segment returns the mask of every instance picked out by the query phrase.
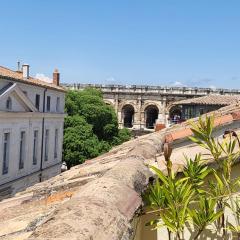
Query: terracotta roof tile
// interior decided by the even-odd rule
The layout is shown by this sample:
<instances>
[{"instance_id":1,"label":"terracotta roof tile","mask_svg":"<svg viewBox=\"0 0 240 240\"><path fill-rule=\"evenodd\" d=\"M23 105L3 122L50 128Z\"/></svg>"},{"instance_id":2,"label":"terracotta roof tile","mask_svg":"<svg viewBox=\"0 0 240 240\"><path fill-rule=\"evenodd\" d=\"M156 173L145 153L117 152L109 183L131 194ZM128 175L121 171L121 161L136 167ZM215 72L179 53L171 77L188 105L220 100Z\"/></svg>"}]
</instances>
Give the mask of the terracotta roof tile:
<instances>
[{"instance_id":1,"label":"terracotta roof tile","mask_svg":"<svg viewBox=\"0 0 240 240\"><path fill-rule=\"evenodd\" d=\"M165 128L167 126L164 124L156 124L155 129L155 131L159 131Z\"/></svg>"},{"instance_id":2,"label":"terracotta roof tile","mask_svg":"<svg viewBox=\"0 0 240 240\"><path fill-rule=\"evenodd\" d=\"M185 125L180 125L176 128L171 131L170 133L166 134L165 138L165 142L168 143L170 143L176 140L183 139L192 135L191 126L186 121ZM218 127L227 124L229 124L235 120L240 120L240 111L238 112L234 112L216 117L214 121L214 127Z\"/></svg>"},{"instance_id":3,"label":"terracotta roof tile","mask_svg":"<svg viewBox=\"0 0 240 240\"><path fill-rule=\"evenodd\" d=\"M52 83L48 83L36 78L30 77L28 79L24 79L22 75L22 72L10 70L10 69L0 66L0 77L10 79L8 80L12 80L24 83L24 84L37 85L35 86L45 87L50 89L54 89L55 90L64 92L66 91L63 87L59 86L56 85Z\"/></svg>"},{"instance_id":4,"label":"terracotta roof tile","mask_svg":"<svg viewBox=\"0 0 240 240\"><path fill-rule=\"evenodd\" d=\"M240 120L240 111L237 111L235 112L232 113L233 120Z\"/></svg>"},{"instance_id":5,"label":"terracotta roof tile","mask_svg":"<svg viewBox=\"0 0 240 240\"><path fill-rule=\"evenodd\" d=\"M167 134L165 138L165 142L169 143L179 139L182 139L192 135L192 131L191 131L190 127L183 129L175 131L174 131L171 133Z\"/></svg>"},{"instance_id":6,"label":"terracotta roof tile","mask_svg":"<svg viewBox=\"0 0 240 240\"><path fill-rule=\"evenodd\" d=\"M214 105L225 106L240 102L240 95L208 95L206 96L200 97L188 99L183 100L175 102L174 105L193 105L191 104L198 105Z\"/></svg>"},{"instance_id":7,"label":"terracotta roof tile","mask_svg":"<svg viewBox=\"0 0 240 240\"><path fill-rule=\"evenodd\" d=\"M228 115L223 115L214 119L214 127L220 126L231 122L233 121L233 118L232 114L226 114Z\"/></svg>"}]
</instances>

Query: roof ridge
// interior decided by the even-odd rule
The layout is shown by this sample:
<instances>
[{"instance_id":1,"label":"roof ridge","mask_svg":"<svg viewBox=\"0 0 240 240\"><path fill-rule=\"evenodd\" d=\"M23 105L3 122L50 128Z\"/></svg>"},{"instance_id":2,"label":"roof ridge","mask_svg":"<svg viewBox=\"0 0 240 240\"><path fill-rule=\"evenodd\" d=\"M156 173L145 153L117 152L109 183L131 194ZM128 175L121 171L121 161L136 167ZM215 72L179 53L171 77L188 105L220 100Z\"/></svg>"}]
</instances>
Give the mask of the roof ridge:
<instances>
[{"instance_id":1,"label":"roof ridge","mask_svg":"<svg viewBox=\"0 0 240 240\"><path fill-rule=\"evenodd\" d=\"M37 85L41 87L48 87L54 89L54 90L63 91L65 92L66 91L62 86L58 86L56 85L52 82L47 82L38 78L31 76L29 76L28 80L24 79L20 71L16 71L6 67L0 65L0 77L6 78L10 80L13 80L21 82L25 84L28 84Z\"/></svg>"},{"instance_id":2,"label":"roof ridge","mask_svg":"<svg viewBox=\"0 0 240 240\"><path fill-rule=\"evenodd\" d=\"M4 69L14 72L18 72L16 71L15 71L7 67L0 65L0 68L4 68Z\"/></svg>"}]
</instances>

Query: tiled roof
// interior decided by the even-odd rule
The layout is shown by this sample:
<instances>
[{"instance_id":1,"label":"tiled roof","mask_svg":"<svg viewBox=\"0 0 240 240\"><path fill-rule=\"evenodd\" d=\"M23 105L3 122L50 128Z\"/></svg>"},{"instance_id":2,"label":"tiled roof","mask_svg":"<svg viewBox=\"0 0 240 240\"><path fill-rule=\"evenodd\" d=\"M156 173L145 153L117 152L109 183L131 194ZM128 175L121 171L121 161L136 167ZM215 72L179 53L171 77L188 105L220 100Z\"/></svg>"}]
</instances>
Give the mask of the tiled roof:
<instances>
[{"instance_id":1,"label":"tiled roof","mask_svg":"<svg viewBox=\"0 0 240 240\"><path fill-rule=\"evenodd\" d=\"M206 96L200 97L183 100L179 101L174 103L174 105L194 105L216 105L225 106L229 105L234 104L240 101L240 95L208 95Z\"/></svg>"},{"instance_id":2,"label":"tiled roof","mask_svg":"<svg viewBox=\"0 0 240 240\"><path fill-rule=\"evenodd\" d=\"M31 77L27 78L29 79L24 79L23 76L22 72L18 71L14 71L4 67L0 66L0 76L1 78L5 78L11 80L21 82L25 84L33 85L42 87L52 89L59 91L63 91L63 92L67 91L63 88L64 87L58 86L52 83L48 83L39 79Z\"/></svg>"},{"instance_id":3,"label":"tiled roof","mask_svg":"<svg viewBox=\"0 0 240 240\"><path fill-rule=\"evenodd\" d=\"M189 154L194 157L197 152L205 153L195 145L189 142L187 137L192 134L189 123L185 122L163 130L139 137L116 147L107 153L73 168L53 178L35 185L13 198L0 202L0 214L2 217L0 224L0 238L9 239L74 239L89 240L94 236L94 239L131 239L134 234L134 229L133 218L137 215L133 214L142 206L141 193L146 187L152 174L147 170L147 165L159 166L162 171L166 172L166 165L165 161L160 162L162 155L163 144L166 142L172 144L173 148L173 153L171 157L173 164L173 169L179 171L182 165L181 159L185 159L183 153ZM224 128L227 129L239 128L240 116L240 103L224 107L216 111L208 114L216 116L214 124L217 129L224 132ZM180 144L179 149L174 148L178 140L183 140L187 140L186 144ZM197 118L192 120L197 121Z\"/></svg>"},{"instance_id":4,"label":"tiled roof","mask_svg":"<svg viewBox=\"0 0 240 240\"><path fill-rule=\"evenodd\" d=\"M238 102L238 104L225 107L222 108L216 111L208 113L207 115L213 115L214 117L214 127L223 127L224 125L228 125L233 123L235 121L240 121L240 105ZM191 128L189 122L185 122L181 124L177 124L175 128L174 126L170 128L168 133L166 133L165 138L165 142L170 143L171 143L177 140L184 139L192 135L193 134L190 128ZM198 117L192 120L197 121Z\"/></svg>"}]
</instances>

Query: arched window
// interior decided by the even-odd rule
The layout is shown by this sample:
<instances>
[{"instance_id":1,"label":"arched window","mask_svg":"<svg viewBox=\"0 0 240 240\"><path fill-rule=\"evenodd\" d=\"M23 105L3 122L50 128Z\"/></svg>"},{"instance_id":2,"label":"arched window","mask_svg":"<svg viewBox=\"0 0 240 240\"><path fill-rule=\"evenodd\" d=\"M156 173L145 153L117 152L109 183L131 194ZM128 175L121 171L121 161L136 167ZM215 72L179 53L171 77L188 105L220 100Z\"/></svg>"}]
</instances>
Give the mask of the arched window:
<instances>
[{"instance_id":1,"label":"arched window","mask_svg":"<svg viewBox=\"0 0 240 240\"><path fill-rule=\"evenodd\" d=\"M8 97L6 103L6 108L7 110L11 110L12 108L12 101L11 97Z\"/></svg>"},{"instance_id":2,"label":"arched window","mask_svg":"<svg viewBox=\"0 0 240 240\"><path fill-rule=\"evenodd\" d=\"M145 110L146 128L151 129L153 129L155 125L156 121L158 118L159 111L157 107L158 106L153 105L149 105L151 106L148 106Z\"/></svg>"},{"instance_id":3,"label":"arched window","mask_svg":"<svg viewBox=\"0 0 240 240\"><path fill-rule=\"evenodd\" d=\"M182 121L182 111L180 107L178 106L173 106L169 111L169 117L170 123L174 123L174 124L178 123Z\"/></svg>"},{"instance_id":4,"label":"arched window","mask_svg":"<svg viewBox=\"0 0 240 240\"><path fill-rule=\"evenodd\" d=\"M133 127L134 117L134 109L132 105L128 104L126 105L122 108L122 113L123 123L124 127L128 128L132 128Z\"/></svg>"}]
</instances>

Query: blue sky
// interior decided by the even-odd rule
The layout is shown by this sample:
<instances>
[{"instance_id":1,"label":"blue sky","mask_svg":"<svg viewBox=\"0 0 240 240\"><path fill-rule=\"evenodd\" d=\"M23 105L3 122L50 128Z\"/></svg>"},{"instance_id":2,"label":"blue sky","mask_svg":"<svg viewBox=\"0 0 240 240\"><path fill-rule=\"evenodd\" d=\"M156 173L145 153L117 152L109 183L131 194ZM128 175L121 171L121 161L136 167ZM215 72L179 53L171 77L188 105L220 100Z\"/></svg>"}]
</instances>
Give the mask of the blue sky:
<instances>
[{"instance_id":1,"label":"blue sky","mask_svg":"<svg viewBox=\"0 0 240 240\"><path fill-rule=\"evenodd\" d=\"M0 29L0 65L15 68L17 60L31 64L31 75L42 74L51 77L53 69L57 67L61 73L61 81L69 82L116 84L179 85L206 87L235 88L240 88L240 0L234 0L147 0L37 0L6 0L1 2Z\"/></svg>"}]
</instances>

